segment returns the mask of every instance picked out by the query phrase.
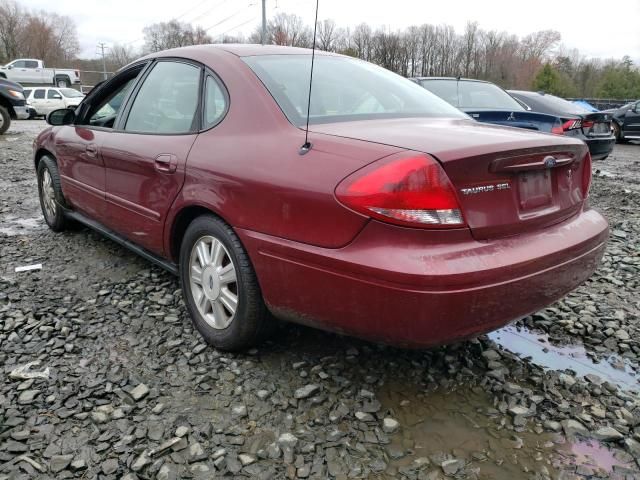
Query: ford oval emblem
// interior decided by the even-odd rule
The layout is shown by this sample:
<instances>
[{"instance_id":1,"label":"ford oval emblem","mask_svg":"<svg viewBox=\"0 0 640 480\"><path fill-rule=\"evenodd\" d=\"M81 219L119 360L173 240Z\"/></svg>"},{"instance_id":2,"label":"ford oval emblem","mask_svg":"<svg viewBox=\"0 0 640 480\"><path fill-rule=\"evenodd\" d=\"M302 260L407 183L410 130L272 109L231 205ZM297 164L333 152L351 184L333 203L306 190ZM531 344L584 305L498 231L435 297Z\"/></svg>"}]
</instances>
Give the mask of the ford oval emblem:
<instances>
[{"instance_id":1,"label":"ford oval emblem","mask_svg":"<svg viewBox=\"0 0 640 480\"><path fill-rule=\"evenodd\" d=\"M543 161L545 168L549 168L548 169L552 168L556 166L557 162L556 158L552 156L546 156Z\"/></svg>"}]
</instances>

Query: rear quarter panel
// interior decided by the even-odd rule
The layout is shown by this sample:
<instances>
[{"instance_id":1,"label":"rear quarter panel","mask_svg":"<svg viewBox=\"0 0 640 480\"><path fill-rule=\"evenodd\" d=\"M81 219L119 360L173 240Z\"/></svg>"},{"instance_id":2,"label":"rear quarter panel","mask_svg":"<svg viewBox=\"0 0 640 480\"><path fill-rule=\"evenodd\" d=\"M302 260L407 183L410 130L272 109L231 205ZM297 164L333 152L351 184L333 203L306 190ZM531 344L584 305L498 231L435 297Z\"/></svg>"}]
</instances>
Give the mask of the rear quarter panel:
<instances>
[{"instance_id":1,"label":"rear quarter panel","mask_svg":"<svg viewBox=\"0 0 640 480\"><path fill-rule=\"evenodd\" d=\"M266 89L251 70L235 55L218 51L213 55L210 50L200 59L220 77L228 89L230 101L229 111L223 121L213 128L200 134L193 145L187 161L185 184L169 213L165 230L166 251L171 251L172 227L181 210L190 206L202 206L216 213L233 227L259 232L304 243L331 248L343 246L353 239L369 219L347 209L337 202L334 195L335 188L342 179L364 165L400 150L399 148L357 140L340 138L311 133L310 137L313 147L306 155L300 155L299 150L304 142L304 131L290 124Z\"/></svg>"}]
</instances>

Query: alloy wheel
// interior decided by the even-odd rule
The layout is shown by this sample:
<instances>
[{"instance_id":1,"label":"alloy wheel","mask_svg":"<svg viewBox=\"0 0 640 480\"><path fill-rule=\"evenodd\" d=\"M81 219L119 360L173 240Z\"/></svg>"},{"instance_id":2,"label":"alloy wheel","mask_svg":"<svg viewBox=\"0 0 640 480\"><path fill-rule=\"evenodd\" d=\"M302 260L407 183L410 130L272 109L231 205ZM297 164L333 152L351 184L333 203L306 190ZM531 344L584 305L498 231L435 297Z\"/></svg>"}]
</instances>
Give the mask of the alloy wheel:
<instances>
[{"instance_id":1,"label":"alloy wheel","mask_svg":"<svg viewBox=\"0 0 640 480\"><path fill-rule=\"evenodd\" d=\"M48 169L44 169L42 176L42 181L41 186L43 203L47 217L50 220L54 219L56 215L56 211L57 207L56 203L55 192L53 185L52 179L50 173Z\"/></svg>"},{"instance_id":2,"label":"alloy wheel","mask_svg":"<svg viewBox=\"0 0 640 480\"><path fill-rule=\"evenodd\" d=\"M226 329L235 318L235 314L238 308L238 285L236 268L228 251L218 239L212 236L202 236L193 246L190 257L189 270L189 277L192 295L199 312L203 318L213 329Z\"/></svg>"}]
</instances>

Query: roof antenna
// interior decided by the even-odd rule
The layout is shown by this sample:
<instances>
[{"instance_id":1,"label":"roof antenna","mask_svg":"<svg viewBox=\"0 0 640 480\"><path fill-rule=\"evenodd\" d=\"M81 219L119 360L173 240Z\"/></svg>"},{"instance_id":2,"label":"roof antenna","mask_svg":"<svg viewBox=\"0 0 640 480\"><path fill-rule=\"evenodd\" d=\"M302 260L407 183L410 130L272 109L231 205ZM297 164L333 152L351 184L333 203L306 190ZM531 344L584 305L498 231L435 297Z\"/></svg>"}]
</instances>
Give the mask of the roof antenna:
<instances>
[{"instance_id":1,"label":"roof antenna","mask_svg":"<svg viewBox=\"0 0 640 480\"><path fill-rule=\"evenodd\" d=\"M306 154L312 147L312 145L308 139L309 126L310 108L312 87L313 73L315 55L316 37L317 26L318 18L318 10L319 0L316 0L316 7L314 29L313 41L312 48L312 55L310 76L308 100L307 113L305 135L305 140L304 144L300 147L299 154L302 155Z\"/></svg>"}]
</instances>

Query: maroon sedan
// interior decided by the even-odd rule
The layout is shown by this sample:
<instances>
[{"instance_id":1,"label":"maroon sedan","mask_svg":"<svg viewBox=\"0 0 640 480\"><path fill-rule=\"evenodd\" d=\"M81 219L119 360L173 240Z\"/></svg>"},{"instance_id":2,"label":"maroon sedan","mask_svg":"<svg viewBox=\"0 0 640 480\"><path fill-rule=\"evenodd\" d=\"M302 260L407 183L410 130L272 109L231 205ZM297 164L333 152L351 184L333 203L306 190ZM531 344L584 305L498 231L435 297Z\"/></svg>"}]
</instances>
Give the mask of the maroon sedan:
<instances>
[{"instance_id":1,"label":"maroon sedan","mask_svg":"<svg viewBox=\"0 0 640 480\"><path fill-rule=\"evenodd\" d=\"M34 151L42 209L49 227L59 232L70 219L87 225L179 275L187 307L195 325L209 343L224 349L242 349L261 338L276 317L379 341L416 347L440 344L481 334L538 310L561 298L591 275L603 253L608 234L607 221L586 203L592 172L587 147L580 141L517 129L480 124L412 82L366 62L334 54L316 53L310 109L309 147L304 149L311 51L275 46L222 45L188 47L154 54L129 65L90 94L75 111L57 110L47 118L51 125L36 139Z\"/></svg>"}]
</instances>

